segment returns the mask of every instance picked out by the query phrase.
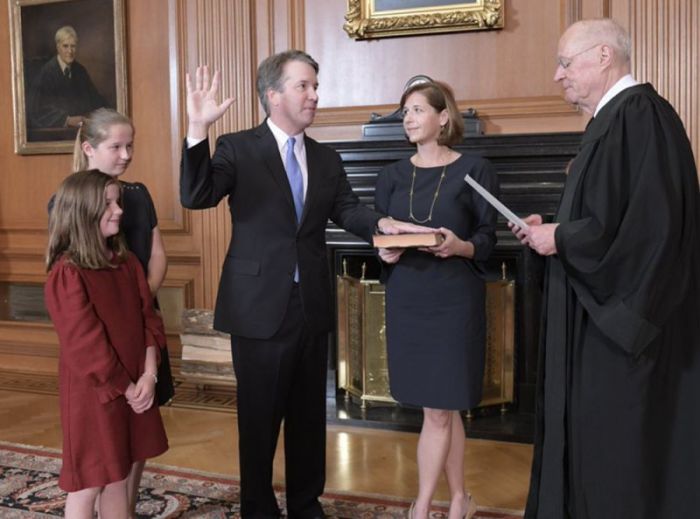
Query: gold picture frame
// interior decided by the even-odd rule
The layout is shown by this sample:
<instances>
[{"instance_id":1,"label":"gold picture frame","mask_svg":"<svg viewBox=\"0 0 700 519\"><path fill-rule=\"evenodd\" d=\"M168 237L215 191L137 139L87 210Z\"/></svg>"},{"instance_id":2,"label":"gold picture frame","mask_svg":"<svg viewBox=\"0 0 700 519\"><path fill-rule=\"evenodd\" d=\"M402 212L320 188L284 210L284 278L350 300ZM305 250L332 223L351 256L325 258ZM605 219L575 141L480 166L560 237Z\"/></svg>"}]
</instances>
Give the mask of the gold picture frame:
<instances>
[{"instance_id":1,"label":"gold picture frame","mask_svg":"<svg viewBox=\"0 0 700 519\"><path fill-rule=\"evenodd\" d=\"M387 37L476 30L499 29L504 27L504 0L348 0L348 7L343 28L350 37L360 40Z\"/></svg>"},{"instance_id":2,"label":"gold picture frame","mask_svg":"<svg viewBox=\"0 0 700 519\"><path fill-rule=\"evenodd\" d=\"M125 0L10 0L10 30L13 84L14 138L15 152L22 155L72 153L80 117L100 106L114 108L123 113L127 112L127 87L125 13ZM72 48L62 61L59 45L67 46L72 40Z\"/></svg>"}]
</instances>

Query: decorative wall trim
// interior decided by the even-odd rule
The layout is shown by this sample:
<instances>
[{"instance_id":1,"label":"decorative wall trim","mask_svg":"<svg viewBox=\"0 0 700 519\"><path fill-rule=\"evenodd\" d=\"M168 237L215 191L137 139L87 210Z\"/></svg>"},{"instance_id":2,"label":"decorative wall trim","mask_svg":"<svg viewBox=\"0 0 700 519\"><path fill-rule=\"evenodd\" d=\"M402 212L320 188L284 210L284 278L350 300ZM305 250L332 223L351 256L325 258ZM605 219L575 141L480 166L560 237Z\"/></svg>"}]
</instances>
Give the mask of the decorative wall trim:
<instances>
[{"instance_id":1,"label":"decorative wall trim","mask_svg":"<svg viewBox=\"0 0 700 519\"><path fill-rule=\"evenodd\" d=\"M544 96L540 97L491 99L491 100L458 101L459 109L475 108L480 117L535 117L567 114L578 115L579 111L567 103L560 96ZM323 108L318 110L314 123L314 127L356 124L368 123L371 113L375 112L384 115L391 113L396 109L397 105L367 105L363 106L332 108Z\"/></svg>"},{"instance_id":2,"label":"decorative wall trim","mask_svg":"<svg viewBox=\"0 0 700 519\"><path fill-rule=\"evenodd\" d=\"M426 7L385 11L376 11L374 0L349 0L343 28L352 39L367 39L384 37L473 30L498 29L504 27L504 0L479 0L466 4L431 4L435 7Z\"/></svg>"},{"instance_id":3,"label":"decorative wall trim","mask_svg":"<svg viewBox=\"0 0 700 519\"><path fill-rule=\"evenodd\" d=\"M210 70L219 70L221 74L221 97L234 96L237 102L211 128L210 141L214 142L218 135L243 129L252 126L255 109L254 82L254 69L255 43L253 35L254 19L254 6L252 0L193 0L182 4L186 6L183 37L186 70L193 72L198 64L208 64ZM197 290L196 305L212 309L215 302L221 265L226 252L231 231L230 219L226 204L222 203L216 208L191 213L193 228L192 233L194 244L201 256L201 277L196 280L201 290ZM182 107L187 104L181 99Z\"/></svg>"},{"instance_id":4,"label":"decorative wall trim","mask_svg":"<svg viewBox=\"0 0 700 519\"><path fill-rule=\"evenodd\" d=\"M186 34L184 21L186 17L182 0L169 0L168 5L169 74L171 137L171 165L179 165L182 148L182 141L186 131L185 124L185 114L186 106L185 89L181 87L185 76L184 72ZM179 198L178 194L179 172L173 168L173 192L176 205L171 219L159 217L159 227L166 233L190 233L192 224L189 212L184 210L177 202Z\"/></svg>"},{"instance_id":5,"label":"decorative wall trim","mask_svg":"<svg viewBox=\"0 0 700 519\"><path fill-rule=\"evenodd\" d=\"M4 354L19 355L28 357L51 358L58 359L59 355L59 347L58 342L51 342L15 341L2 339L0 342L0 354ZM32 331L36 328L36 324L33 325ZM4 327L0 326L0 332Z\"/></svg>"},{"instance_id":6,"label":"decorative wall trim","mask_svg":"<svg viewBox=\"0 0 700 519\"><path fill-rule=\"evenodd\" d=\"M639 81L652 83L659 93L673 105L683 121L696 157L696 165L700 155L700 92L698 88L699 73L696 64L700 62L700 37L697 29L700 25L700 7L696 1L660 2L653 0L636 0L629 3L629 30L632 40L632 64L633 74Z\"/></svg>"},{"instance_id":7,"label":"decorative wall trim","mask_svg":"<svg viewBox=\"0 0 700 519\"><path fill-rule=\"evenodd\" d=\"M289 49L305 50L305 35L306 31L305 18L305 0L290 0L289 33Z\"/></svg>"},{"instance_id":8,"label":"decorative wall trim","mask_svg":"<svg viewBox=\"0 0 700 519\"><path fill-rule=\"evenodd\" d=\"M58 357L58 344L52 323L48 322L26 322L0 321L0 353L10 354L14 355L48 357Z\"/></svg>"},{"instance_id":9,"label":"decorative wall trim","mask_svg":"<svg viewBox=\"0 0 700 519\"><path fill-rule=\"evenodd\" d=\"M562 15L561 24L561 32L563 33L566 28L573 23L582 19L583 13L583 0L562 0L561 5L561 11Z\"/></svg>"},{"instance_id":10,"label":"decorative wall trim","mask_svg":"<svg viewBox=\"0 0 700 519\"><path fill-rule=\"evenodd\" d=\"M266 12L268 13L267 36L268 43L267 45L269 49L274 49L275 17L275 11L274 0L267 0L267 8Z\"/></svg>"},{"instance_id":11,"label":"decorative wall trim","mask_svg":"<svg viewBox=\"0 0 700 519\"><path fill-rule=\"evenodd\" d=\"M465 109L471 107L476 109L478 113L485 117L537 117L567 114L572 115L578 115L580 111L568 103L560 96L538 96L540 97L516 98L505 98L490 100L482 100L470 102L462 102L458 103L461 109Z\"/></svg>"}]
</instances>

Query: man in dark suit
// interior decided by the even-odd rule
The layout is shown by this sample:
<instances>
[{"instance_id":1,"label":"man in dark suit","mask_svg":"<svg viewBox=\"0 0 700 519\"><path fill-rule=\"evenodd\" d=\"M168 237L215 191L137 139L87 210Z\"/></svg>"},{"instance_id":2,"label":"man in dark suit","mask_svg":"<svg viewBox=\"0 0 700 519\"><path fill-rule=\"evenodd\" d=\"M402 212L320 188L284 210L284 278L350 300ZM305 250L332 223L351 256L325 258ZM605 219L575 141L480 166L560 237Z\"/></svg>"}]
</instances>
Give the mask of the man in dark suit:
<instances>
[{"instance_id":1,"label":"man in dark suit","mask_svg":"<svg viewBox=\"0 0 700 519\"><path fill-rule=\"evenodd\" d=\"M323 492L325 480L325 411L327 356L327 334L333 325L332 304L324 230L328 219L369 241L375 228L387 233L419 231L423 228L385 218L360 204L350 187L337 153L304 135L304 131L313 121L318 100L317 62L301 51L289 51L266 58L258 68L257 91L268 118L259 127L220 137L211 160L207 138L209 126L227 110L233 99L216 102L220 76L215 72L210 86L208 68L198 67L194 87L187 77L188 134L181 165L180 193L183 206L197 210L215 206L227 195L233 223L233 235L222 271L215 312L214 328L231 334L232 352L237 388L241 491L241 513L244 518L281 516L272 487L272 467L280 426L284 419L286 487L288 518L324 517L318 498Z\"/></svg>"}]
</instances>

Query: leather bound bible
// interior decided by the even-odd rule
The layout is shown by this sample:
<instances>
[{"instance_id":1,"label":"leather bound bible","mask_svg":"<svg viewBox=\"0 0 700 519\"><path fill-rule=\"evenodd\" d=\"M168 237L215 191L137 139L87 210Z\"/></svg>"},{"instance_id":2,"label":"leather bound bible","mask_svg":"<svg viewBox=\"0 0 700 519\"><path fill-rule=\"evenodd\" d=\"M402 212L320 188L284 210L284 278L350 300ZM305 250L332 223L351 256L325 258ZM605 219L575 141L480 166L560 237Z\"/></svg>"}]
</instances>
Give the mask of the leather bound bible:
<instances>
[{"instance_id":1,"label":"leather bound bible","mask_svg":"<svg viewBox=\"0 0 700 519\"><path fill-rule=\"evenodd\" d=\"M444 236L440 233L406 233L408 234L385 235L373 235L373 246L376 248L397 248L420 247L430 247L440 245L444 240Z\"/></svg>"}]
</instances>

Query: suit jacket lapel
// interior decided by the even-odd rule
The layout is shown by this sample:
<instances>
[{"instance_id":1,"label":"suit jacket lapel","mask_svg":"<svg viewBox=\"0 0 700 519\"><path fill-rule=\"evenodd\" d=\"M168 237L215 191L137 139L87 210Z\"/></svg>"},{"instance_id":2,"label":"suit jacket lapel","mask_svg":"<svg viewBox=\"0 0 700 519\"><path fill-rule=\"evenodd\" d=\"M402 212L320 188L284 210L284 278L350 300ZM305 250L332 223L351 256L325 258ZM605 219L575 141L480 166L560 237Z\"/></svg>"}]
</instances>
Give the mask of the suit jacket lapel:
<instances>
[{"instance_id":1,"label":"suit jacket lapel","mask_svg":"<svg viewBox=\"0 0 700 519\"><path fill-rule=\"evenodd\" d=\"M269 172L282 191L289 205L293 216L295 213L294 203L288 178L279 151L276 141L266 122L263 122L256 130L256 134L260 139L260 151Z\"/></svg>"},{"instance_id":2,"label":"suit jacket lapel","mask_svg":"<svg viewBox=\"0 0 700 519\"><path fill-rule=\"evenodd\" d=\"M316 143L305 135L304 138L306 155L308 182L300 227L304 222L311 207L318 190L318 186L321 179L322 171L319 157L317 153Z\"/></svg>"}]
</instances>

